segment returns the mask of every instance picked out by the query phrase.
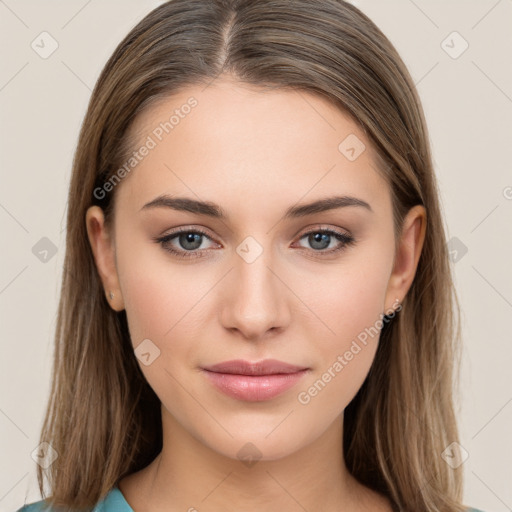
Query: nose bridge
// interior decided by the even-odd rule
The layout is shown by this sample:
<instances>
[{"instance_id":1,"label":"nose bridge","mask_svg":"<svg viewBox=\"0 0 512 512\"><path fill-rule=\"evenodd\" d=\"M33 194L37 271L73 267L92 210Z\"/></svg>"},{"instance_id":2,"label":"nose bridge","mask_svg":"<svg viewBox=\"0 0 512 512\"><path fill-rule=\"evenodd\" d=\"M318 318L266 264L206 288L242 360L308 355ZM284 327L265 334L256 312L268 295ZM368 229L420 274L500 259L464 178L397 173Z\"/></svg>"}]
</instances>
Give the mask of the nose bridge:
<instances>
[{"instance_id":1,"label":"nose bridge","mask_svg":"<svg viewBox=\"0 0 512 512\"><path fill-rule=\"evenodd\" d=\"M233 259L234 268L230 278L222 319L225 327L231 329L236 328L249 338L258 338L264 336L267 331L274 328L281 328L289 321L288 310L286 306L285 287L274 274L276 265L272 257L273 252L270 246L265 246L253 237L248 235L237 247ZM270 243L271 237L265 237L265 242Z\"/></svg>"}]
</instances>

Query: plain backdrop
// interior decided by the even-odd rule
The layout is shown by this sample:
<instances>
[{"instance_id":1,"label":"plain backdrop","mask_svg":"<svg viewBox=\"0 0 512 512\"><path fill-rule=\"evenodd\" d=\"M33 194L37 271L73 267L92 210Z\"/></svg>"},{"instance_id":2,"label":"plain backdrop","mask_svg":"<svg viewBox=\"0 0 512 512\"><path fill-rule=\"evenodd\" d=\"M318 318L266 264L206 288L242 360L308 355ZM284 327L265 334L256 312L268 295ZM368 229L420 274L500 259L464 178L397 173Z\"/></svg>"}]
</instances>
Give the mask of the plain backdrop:
<instances>
[{"instance_id":1,"label":"plain backdrop","mask_svg":"<svg viewBox=\"0 0 512 512\"><path fill-rule=\"evenodd\" d=\"M379 26L397 48L416 83L426 115L439 184L455 278L462 309L464 349L459 416L462 445L468 456L464 463L465 503L488 512L512 511L512 339L509 328L512 309L512 171L512 0L396 0L392 1L360 0L353 2ZM0 511L13 512L25 502L41 500L36 483L36 464L30 456L37 446L49 390L54 331L65 242L65 220L68 182L79 130L93 86L101 70L117 44L142 17L162 2L155 0L60 0L46 1L0 0L0 44L2 59L0 69L0 222L2 233L0 276L1 351L0 366ZM59 45L49 57L40 53L53 49L52 45ZM47 43L36 46L42 36Z\"/></svg>"}]
</instances>

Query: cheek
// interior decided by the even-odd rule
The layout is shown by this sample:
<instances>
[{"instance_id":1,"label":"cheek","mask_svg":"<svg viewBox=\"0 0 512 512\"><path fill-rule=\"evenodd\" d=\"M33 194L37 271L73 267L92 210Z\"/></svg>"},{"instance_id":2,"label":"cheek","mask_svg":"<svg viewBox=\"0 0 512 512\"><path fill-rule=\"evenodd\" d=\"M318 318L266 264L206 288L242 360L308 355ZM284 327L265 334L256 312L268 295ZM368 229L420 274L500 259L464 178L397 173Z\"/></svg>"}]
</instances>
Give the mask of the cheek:
<instances>
[{"instance_id":1,"label":"cheek","mask_svg":"<svg viewBox=\"0 0 512 512\"><path fill-rule=\"evenodd\" d=\"M145 338L154 339L159 346L158 339L162 339L165 333L169 331L177 320L181 305L185 300L187 288L183 289L180 283L180 275L178 270L174 269L169 264L165 265L165 258L159 255L157 244L146 240L131 239L130 235L120 229L118 233L117 254L117 265L121 289L133 345L137 346Z\"/></svg>"},{"instance_id":2,"label":"cheek","mask_svg":"<svg viewBox=\"0 0 512 512\"><path fill-rule=\"evenodd\" d=\"M188 357L189 352L193 352L196 341L204 332L204 324L207 320L209 299L213 296L211 292L219 278L210 267L204 266L200 271L197 266L188 264L178 264L163 250L148 242L140 243L138 248L131 244L120 242L118 246L118 270L132 344L135 348L145 339L151 339L160 350L163 357L161 361L165 359L169 362L170 355L164 352L172 346L172 359Z\"/></svg>"},{"instance_id":3,"label":"cheek","mask_svg":"<svg viewBox=\"0 0 512 512\"><path fill-rule=\"evenodd\" d=\"M118 254L118 267L130 336L140 368L150 386L165 405L172 398L172 405L177 411L186 410L190 405L187 401L187 394L182 392L182 387L189 377L189 371L195 366L193 357L198 328L201 323L201 297L207 293L208 285L197 278L192 266L174 264L163 254L148 244L141 249L126 251L120 243ZM148 347L150 358L147 366L139 355L147 351L141 347Z\"/></svg>"},{"instance_id":4,"label":"cheek","mask_svg":"<svg viewBox=\"0 0 512 512\"><path fill-rule=\"evenodd\" d=\"M124 273L127 277L123 280L122 289L125 306L132 342L136 347L144 338L155 339L161 338L172 326L174 322L174 316L172 312L176 310L177 302L173 296L173 288L169 286L171 279L161 275L157 278L153 273L154 269L143 273L133 272Z\"/></svg>"},{"instance_id":5,"label":"cheek","mask_svg":"<svg viewBox=\"0 0 512 512\"><path fill-rule=\"evenodd\" d=\"M384 311L384 300L392 263L392 253L387 246L374 244L366 253L362 251L352 260L347 259L342 267L326 276L317 276L315 292L311 292L311 287L304 286L302 291L306 304L314 304L312 308L322 322L316 321L307 326L311 330L307 337L315 343L311 346L311 353L318 356L315 372L301 389L302 395L298 394L298 401L314 414L315 409L329 412L333 419L348 405L363 383L373 362L378 345Z\"/></svg>"},{"instance_id":6,"label":"cheek","mask_svg":"<svg viewBox=\"0 0 512 512\"><path fill-rule=\"evenodd\" d=\"M391 268L392 256L386 249L380 251L380 258L376 258L372 253L379 252L379 247L375 244L371 244L365 256L364 252L354 253L336 268L324 269L315 273L315 277L307 280L294 289L300 289L301 297L311 308L322 322L316 322L317 326L323 322L322 333L329 345L343 348L348 342L366 329L374 326L384 312L384 301Z\"/></svg>"}]
</instances>

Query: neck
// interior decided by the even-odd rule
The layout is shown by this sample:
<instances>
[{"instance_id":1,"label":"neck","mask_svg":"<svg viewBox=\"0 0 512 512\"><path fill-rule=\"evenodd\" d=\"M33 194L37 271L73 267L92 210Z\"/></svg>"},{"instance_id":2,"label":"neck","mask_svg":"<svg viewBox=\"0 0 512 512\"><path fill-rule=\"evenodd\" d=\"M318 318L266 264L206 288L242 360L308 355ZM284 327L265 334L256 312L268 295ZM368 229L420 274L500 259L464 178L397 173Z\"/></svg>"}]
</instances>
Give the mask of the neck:
<instances>
[{"instance_id":1,"label":"neck","mask_svg":"<svg viewBox=\"0 0 512 512\"><path fill-rule=\"evenodd\" d=\"M383 507L385 503L382 497L358 483L346 469L343 454L343 415L339 416L324 433L312 443L291 454L269 461L252 445L241 443L244 460L236 459L221 454L194 437L177 422L162 405L163 449L156 459L146 468L133 476L138 481L131 486L120 482L120 488L135 512L147 510L192 511L206 509L213 512L230 510L235 503L237 509L252 512L263 510L284 512L301 510L348 511L365 510L368 505L372 504L371 510L392 510Z\"/></svg>"}]
</instances>

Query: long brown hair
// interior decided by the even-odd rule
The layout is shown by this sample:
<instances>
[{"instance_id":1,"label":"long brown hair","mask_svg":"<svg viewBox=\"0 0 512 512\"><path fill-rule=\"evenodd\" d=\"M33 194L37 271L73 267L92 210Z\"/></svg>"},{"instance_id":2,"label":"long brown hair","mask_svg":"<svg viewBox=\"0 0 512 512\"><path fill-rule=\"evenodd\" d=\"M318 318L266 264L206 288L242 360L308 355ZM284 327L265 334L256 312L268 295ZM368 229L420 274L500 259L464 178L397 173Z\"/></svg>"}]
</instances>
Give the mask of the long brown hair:
<instances>
[{"instance_id":1,"label":"long brown hair","mask_svg":"<svg viewBox=\"0 0 512 512\"><path fill-rule=\"evenodd\" d=\"M225 73L246 84L308 91L327 99L358 122L377 152L378 166L391 189L396 237L408 210L419 203L426 208L427 220L425 240L416 275L399 314L382 329L379 347L367 379L344 413L344 449L348 470L363 484L386 495L398 510L421 512L462 512L462 468L452 469L443 459L442 452L459 438L453 402L460 361L459 310L445 242L445 234L423 110L413 81L393 45L367 16L343 0L173 0L157 7L130 31L107 62L92 93L75 154L68 201L66 253L57 322L52 387L40 440L50 443L59 455L47 470L37 467L38 484L43 498L45 475L50 489L49 503L74 509L91 509L120 479L147 466L162 449L160 402L142 375L131 346L125 311L117 313L109 307L88 240L84 218L88 208L95 203L104 208L108 223L112 219L115 190L99 199L93 190L111 178L133 148L129 132L135 118L151 104L193 84L208 83Z\"/></svg>"}]
</instances>

